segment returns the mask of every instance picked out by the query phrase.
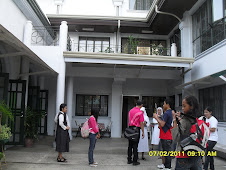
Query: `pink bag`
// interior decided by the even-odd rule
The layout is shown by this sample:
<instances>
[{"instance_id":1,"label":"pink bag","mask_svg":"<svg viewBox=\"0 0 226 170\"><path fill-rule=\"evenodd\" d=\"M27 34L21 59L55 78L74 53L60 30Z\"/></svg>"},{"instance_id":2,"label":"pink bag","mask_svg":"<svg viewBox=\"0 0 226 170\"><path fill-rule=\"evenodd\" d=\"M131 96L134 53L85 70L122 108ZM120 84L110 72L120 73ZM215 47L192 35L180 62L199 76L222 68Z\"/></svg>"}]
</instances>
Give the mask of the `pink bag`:
<instances>
[{"instance_id":1,"label":"pink bag","mask_svg":"<svg viewBox=\"0 0 226 170\"><path fill-rule=\"evenodd\" d=\"M83 138L87 138L89 135L90 131L89 127L89 123L88 120L89 122L89 118L83 125L81 129L81 135Z\"/></svg>"}]
</instances>

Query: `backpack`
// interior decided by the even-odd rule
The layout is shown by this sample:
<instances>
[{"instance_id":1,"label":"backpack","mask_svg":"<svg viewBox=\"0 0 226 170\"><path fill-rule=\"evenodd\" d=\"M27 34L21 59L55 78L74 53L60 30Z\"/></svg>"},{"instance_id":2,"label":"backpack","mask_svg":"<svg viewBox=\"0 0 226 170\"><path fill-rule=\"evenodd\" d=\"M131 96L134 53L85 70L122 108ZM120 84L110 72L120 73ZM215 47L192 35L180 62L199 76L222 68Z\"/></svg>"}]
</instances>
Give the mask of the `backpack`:
<instances>
[{"instance_id":1,"label":"backpack","mask_svg":"<svg viewBox=\"0 0 226 170\"><path fill-rule=\"evenodd\" d=\"M190 136L187 137L181 141L181 145L180 145L183 150L183 151L187 152L187 151L204 152L207 147L207 143L210 135L209 124L202 120L200 120L196 118L196 123L191 126L190 133L191 133ZM179 131L181 135L181 130L179 125Z\"/></svg>"},{"instance_id":2,"label":"backpack","mask_svg":"<svg viewBox=\"0 0 226 170\"><path fill-rule=\"evenodd\" d=\"M87 138L88 137L90 132L89 125L89 119L87 119L85 123L83 125L81 129L81 135L83 138Z\"/></svg>"}]
</instances>

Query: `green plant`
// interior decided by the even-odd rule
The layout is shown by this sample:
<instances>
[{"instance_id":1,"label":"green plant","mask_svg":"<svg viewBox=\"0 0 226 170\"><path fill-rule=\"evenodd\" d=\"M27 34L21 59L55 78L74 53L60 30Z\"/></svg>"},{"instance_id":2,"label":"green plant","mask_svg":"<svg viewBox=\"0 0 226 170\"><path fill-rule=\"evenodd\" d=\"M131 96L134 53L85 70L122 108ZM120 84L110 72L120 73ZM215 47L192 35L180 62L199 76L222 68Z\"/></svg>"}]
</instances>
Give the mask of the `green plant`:
<instances>
[{"instance_id":1,"label":"green plant","mask_svg":"<svg viewBox=\"0 0 226 170\"><path fill-rule=\"evenodd\" d=\"M0 133L0 140L2 141L9 140L12 135L11 132L11 128L6 125L2 125L4 126L1 126Z\"/></svg>"},{"instance_id":2,"label":"green plant","mask_svg":"<svg viewBox=\"0 0 226 170\"><path fill-rule=\"evenodd\" d=\"M131 54L137 54L137 47L139 43L139 42L136 38L131 35L128 37L128 45L127 43L128 49L128 53Z\"/></svg>"},{"instance_id":3,"label":"green plant","mask_svg":"<svg viewBox=\"0 0 226 170\"><path fill-rule=\"evenodd\" d=\"M25 138L36 139L38 138L38 123L41 118L43 115L43 114L36 112L32 110L31 110L28 106L26 110L25 121Z\"/></svg>"},{"instance_id":4,"label":"green plant","mask_svg":"<svg viewBox=\"0 0 226 170\"><path fill-rule=\"evenodd\" d=\"M0 160L4 157L4 153L0 152Z\"/></svg>"},{"instance_id":5,"label":"green plant","mask_svg":"<svg viewBox=\"0 0 226 170\"><path fill-rule=\"evenodd\" d=\"M107 47L104 52L107 53L114 53L113 49L109 47Z\"/></svg>"},{"instance_id":6,"label":"green plant","mask_svg":"<svg viewBox=\"0 0 226 170\"><path fill-rule=\"evenodd\" d=\"M9 123L8 122L8 120L14 121L14 116L11 110L8 106L4 101L1 101L0 103L0 107L1 121L0 123L5 124Z\"/></svg>"}]
</instances>

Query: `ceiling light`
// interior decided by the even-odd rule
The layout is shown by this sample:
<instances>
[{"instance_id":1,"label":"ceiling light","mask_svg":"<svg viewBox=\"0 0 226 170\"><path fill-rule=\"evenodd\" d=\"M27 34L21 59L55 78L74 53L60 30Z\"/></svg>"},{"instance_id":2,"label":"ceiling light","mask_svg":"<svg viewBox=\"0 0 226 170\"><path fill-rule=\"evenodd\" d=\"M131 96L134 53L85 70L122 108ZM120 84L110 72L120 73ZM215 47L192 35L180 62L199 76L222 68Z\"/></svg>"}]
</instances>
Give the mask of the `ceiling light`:
<instances>
[{"instance_id":1,"label":"ceiling light","mask_svg":"<svg viewBox=\"0 0 226 170\"><path fill-rule=\"evenodd\" d=\"M83 31L94 31L94 28L82 28Z\"/></svg>"},{"instance_id":2,"label":"ceiling light","mask_svg":"<svg viewBox=\"0 0 226 170\"><path fill-rule=\"evenodd\" d=\"M220 78L225 81L226 81L226 76L225 78L222 74L221 76L218 77Z\"/></svg>"}]
</instances>

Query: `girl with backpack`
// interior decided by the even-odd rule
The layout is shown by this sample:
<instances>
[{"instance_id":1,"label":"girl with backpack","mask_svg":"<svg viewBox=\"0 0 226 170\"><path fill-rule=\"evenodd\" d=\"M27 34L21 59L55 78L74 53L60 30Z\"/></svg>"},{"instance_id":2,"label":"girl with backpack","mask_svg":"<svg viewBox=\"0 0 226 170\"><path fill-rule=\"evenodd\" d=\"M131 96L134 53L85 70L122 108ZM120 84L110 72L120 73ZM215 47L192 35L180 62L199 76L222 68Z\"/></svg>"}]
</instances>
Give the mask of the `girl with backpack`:
<instances>
[{"instance_id":1,"label":"girl with backpack","mask_svg":"<svg viewBox=\"0 0 226 170\"><path fill-rule=\"evenodd\" d=\"M89 135L90 142L88 156L89 161L89 165L92 167L96 167L98 164L99 163L95 162L94 163L93 154L95 148L96 140L100 138L100 135L98 126L97 122L99 113L99 109L95 108L94 108L92 109L91 110L90 117L88 121L89 125L90 132Z\"/></svg>"},{"instance_id":2,"label":"girl with backpack","mask_svg":"<svg viewBox=\"0 0 226 170\"><path fill-rule=\"evenodd\" d=\"M183 99L182 106L183 114L181 115L178 111L176 115L174 111L173 114L173 122L174 128L177 128L176 132L177 134L176 140L177 144L177 151L178 153L176 157L176 166L175 170L202 170L202 167L201 156L193 156L189 157L183 150L182 145L181 146L182 141L191 135L191 127L197 122L196 118L200 117L199 106L197 99L193 96L188 96Z\"/></svg>"},{"instance_id":3,"label":"girl with backpack","mask_svg":"<svg viewBox=\"0 0 226 170\"><path fill-rule=\"evenodd\" d=\"M67 105L65 104L61 104L60 107L60 112L56 115L55 120L56 124L57 122L56 139L56 151L58 151L58 155L57 160L59 162L66 162L66 159L62 156L62 152L69 152L69 143L70 139L69 138L69 134L68 130L70 129L70 125L68 117L67 113L66 115L67 109Z\"/></svg>"}]
</instances>

